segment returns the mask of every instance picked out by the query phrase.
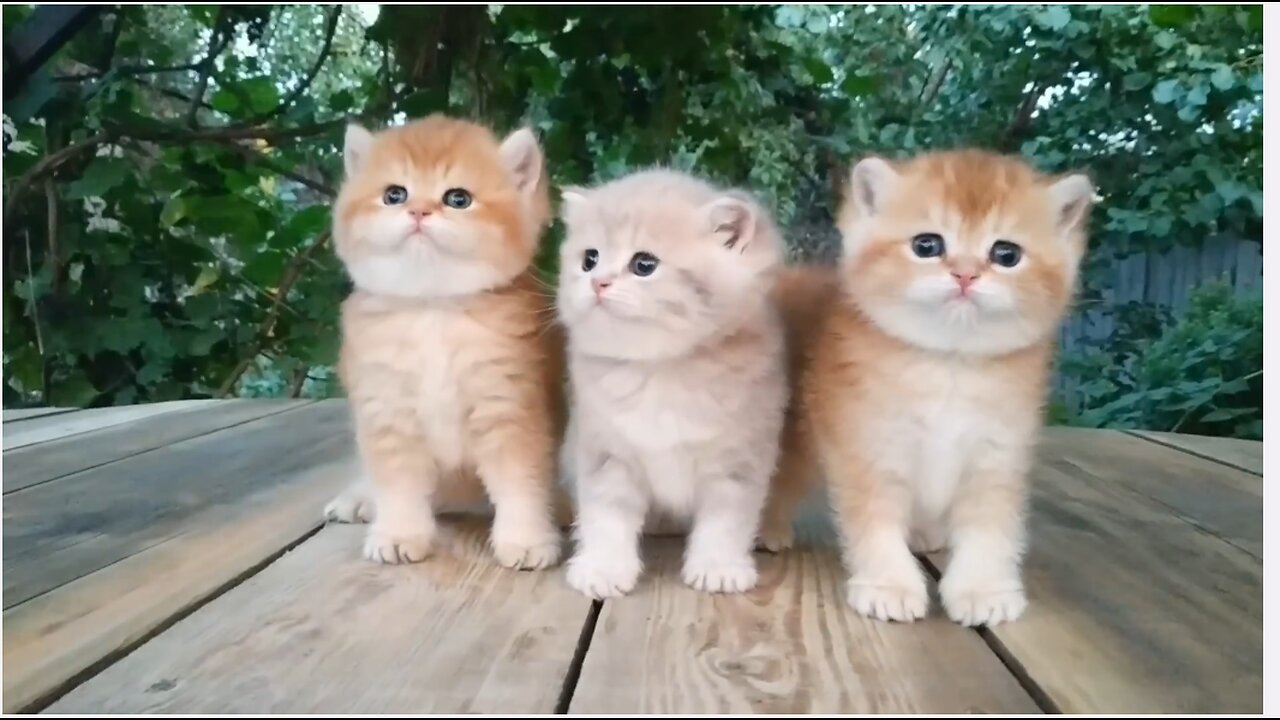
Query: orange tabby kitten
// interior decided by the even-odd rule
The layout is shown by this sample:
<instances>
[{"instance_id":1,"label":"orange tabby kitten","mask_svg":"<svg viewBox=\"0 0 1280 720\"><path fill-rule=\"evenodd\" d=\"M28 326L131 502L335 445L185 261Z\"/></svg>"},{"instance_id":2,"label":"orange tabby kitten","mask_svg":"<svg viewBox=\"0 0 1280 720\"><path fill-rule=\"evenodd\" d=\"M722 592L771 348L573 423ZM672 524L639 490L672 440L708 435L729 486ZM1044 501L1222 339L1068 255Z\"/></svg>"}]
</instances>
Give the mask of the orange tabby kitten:
<instances>
[{"instance_id":1,"label":"orange tabby kitten","mask_svg":"<svg viewBox=\"0 0 1280 720\"><path fill-rule=\"evenodd\" d=\"M507 567L540 568L555 564L561 553L561 536L552 518L556 444L561 422L560 339L548 330L549 310L529 267L550 214L542 154L531 131L519 130L500 143L487 129L464 121L434 116L376 134L352 125L347 131L345 151L346 179L335 208L334 237L337 250L357 289L342 307L343 343L339 369L353 409L358 446L373 490L375 510L361 505L359 486L331 504L329 513L374 518L363 549L367 559L385 563L418 562L432 553L438 534L432 508L447 496L467 495L465 486L481 482L496 510L491 541L497 562Z\"/></svg>"},{"instance_id":2,"label":"orange tabby kitten","mask_svg":"<svg viewBox=\"0 0 1280 720\"><path fill-rule=\"evenodd\" d=\"M950 547L951 555L938 589L949 617L966 625L992 625L1019 617L1026 605L1021 576L1027 482L1053 351L1053 336L1069 304L1086 244L1085 227L1094 189L1086 176L1044 177L1019 160L976 151L927 154L899 164L872 157L856 164L839 222L843 238L842 290L815 338L810 366L801 381L802 409L830 489L849 569L848 601L860 614L906 622L924 616L928 602L925 577L912 554Z\"/></svg>"}]
</instances>

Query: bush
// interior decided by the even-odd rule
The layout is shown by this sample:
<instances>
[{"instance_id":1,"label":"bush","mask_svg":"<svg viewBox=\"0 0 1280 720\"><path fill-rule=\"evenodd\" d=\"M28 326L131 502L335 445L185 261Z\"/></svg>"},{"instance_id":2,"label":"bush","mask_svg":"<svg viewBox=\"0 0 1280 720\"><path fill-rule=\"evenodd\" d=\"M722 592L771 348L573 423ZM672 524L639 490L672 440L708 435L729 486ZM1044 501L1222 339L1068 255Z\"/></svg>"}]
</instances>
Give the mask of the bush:
<instances>
[{"instance_id":1,"label":"bush","mask_svg":"<svg viewBox=\"0 0 1280 720\"><path fill-rule=\"evenodd\" d=\"M1257 439L1262 439L1262 296L1237 297L1226 283L1210 283L1194 291L1188 311L1176 322L1160 309L1139 305L1126 307L1117 312L1117 330L1103 345L1076 356L1063 359L1062 376L1079 381L1080 410L1067 414L1067 423L1093 427L1131 428Z\"/></svg>"}]
</instances>

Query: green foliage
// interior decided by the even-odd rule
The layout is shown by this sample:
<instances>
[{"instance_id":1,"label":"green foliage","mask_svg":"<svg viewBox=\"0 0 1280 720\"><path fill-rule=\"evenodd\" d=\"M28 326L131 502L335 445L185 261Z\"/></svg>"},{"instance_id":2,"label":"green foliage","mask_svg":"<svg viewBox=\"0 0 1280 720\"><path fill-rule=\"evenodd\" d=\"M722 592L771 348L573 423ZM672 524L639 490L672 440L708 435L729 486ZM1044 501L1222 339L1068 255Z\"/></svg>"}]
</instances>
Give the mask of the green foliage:
<instances>
[{"instance_id":1,"label":"green foliage","mask_svg":"<svg viewBox=\"0 0 1280 720\"><path fill-rule=\"evenodd\" d=\"M1064 372L1073 377L1091 378L1078 388L1085 409L1066 421L1085 426L1135 428L1262 439L1262 297L1238 298L1224 282L1204 285L1192 295L1189 311L1176 321L1144 308L1126 308L1118 319L1119 329L1098 348L1064 361Z\"/></svg>"},{"instance_id":2,"label":"green foliage","mask_svg":"<svg viewBox=\"0 0 1280 720\"><path fill-rule=\"evenodd\" d=\"M438 110L478 119L504 131L525 123L539 131L555 184L592 182L658 163L690 168L720 181L751 187L774 208L797 257L831 259L839 252L830 214L850 162L869 152L899 155L966 144L1024 153L1045 170L1086 169L1100 188L1084 297L1099 301L1095 283L1116 256L1198 242L1215 233L1261 236L1262 41L1259 9L1234 6L380 6L155 6L118 6L79 35L5 107L4 404L51 402L106 404L235 393L329 392L338 331L334 320L347 283L325 239L331 188L340 182L342 125L352 117L373 127ZM540 269L553 276L560 229L554 228L538 259ZM30 12L25 6L5 6L6 35ZM38 161L72 148L51 171ZM1211 431L1236 427L1225 421L1204 421Z\"/></svg>"}]
</instances>

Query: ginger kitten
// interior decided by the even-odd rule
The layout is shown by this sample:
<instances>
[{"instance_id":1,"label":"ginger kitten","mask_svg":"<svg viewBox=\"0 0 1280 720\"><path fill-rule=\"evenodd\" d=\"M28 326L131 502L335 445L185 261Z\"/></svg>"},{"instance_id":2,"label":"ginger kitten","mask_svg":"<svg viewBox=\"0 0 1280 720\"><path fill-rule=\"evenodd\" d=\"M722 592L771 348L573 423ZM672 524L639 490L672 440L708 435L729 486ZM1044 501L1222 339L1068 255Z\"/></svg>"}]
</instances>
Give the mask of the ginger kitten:
<instances>
[{"instance_id":1,"label":"ginger kitten","mask_svg":"<svg viewBox=\"0 0 1280 720\"><path fill-rule=\"evenodd\" d=\"M363 548L367 559L385 563L418 562L432 554L438 535L433 511L444 499L480 495L480 484L495 508L490 545L498 562L507 567L540 568L555 564L561 553L561 537L552 517L556 448L561 420L559 340L548 328L550 310L529 268L550 213L542 154L531 131L519 130L500 142L484 127L436 115L375 134L354 125L348 128L344 150L346 178L336 203L333 230L336 249L357 289L342 306L343 339L339 367L353 413L358 447L373 494L372 504L360 482L329 505L325 513L339 520L373 519Z\"/></svg>"},{"instance_id":2,"label":"ginger kitten","mask_svg":"<svg viewBox=\"0 0 1280 720\"><path fill-rule=\"evenodd\" d=\"M1041 419L1056 331L1069 305L1086 242L1085 229L1094 190L1085 175L1045 178L1020 160L977 151L930 153L899 164L872 157L856 164L838 224L843 237L842 292L815 338L809 370L802 379L801 403L831 494L849 570L848 601L860 614L904 622L925 616L928 600L925 577L911 552L952 551L938 589L948 616L965 625L992 625L1019 617L1026 605L1020 567L1024 546L1028 472Z\"/></svg>"},{"instance_id":3,"label":"ginger kitten","mask_svg":"<svg viewBox=\"0 0 1280 720\"><path fill-rule=\"evenodd\" d=\"M639 538L650 510L692 520L682 575L689 586L710 592L741 592L756 586L757 572L752 552L770 477L774 469L787 392L782 329L768 294L780 257L780 240L768 215L748 195L719 189L681 173L653 169L594 188L565 190L563 215L566 224L557 307L567 332L572 418L564 455L575 476L577 500L576 553L568 565L568 583L593 599L625 594L634 588L642 571Z\"/></svg>"}]
</instances>

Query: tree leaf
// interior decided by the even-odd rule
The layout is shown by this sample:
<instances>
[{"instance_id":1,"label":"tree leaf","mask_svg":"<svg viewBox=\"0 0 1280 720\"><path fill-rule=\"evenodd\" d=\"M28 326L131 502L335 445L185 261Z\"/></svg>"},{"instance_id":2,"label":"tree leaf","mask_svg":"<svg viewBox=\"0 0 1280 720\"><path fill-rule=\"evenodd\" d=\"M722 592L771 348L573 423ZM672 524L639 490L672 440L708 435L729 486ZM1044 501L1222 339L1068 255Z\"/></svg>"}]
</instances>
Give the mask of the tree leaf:
<instances>
[{"instance_id":1,"label":"tree leaf","mask_svg":"<svg viewBox=\"0 0 1280 720\"><path fill-rule=\"evenodd\" d=\"M1039 24L1051 30L1058 31L1066 27L1071 20L1071 12L1066 6L1058 5L1054 5L1049 7L1042 11L1036 13L1035 18Z\"/></svg>"},{"instance_id":2,"label":"tree leaf","mask_svg":"<svg viewBox=\"0 0 1280 720\"><path fill-rule=\"evenodd\" d=\"M1235 74L1231 67L1221 64L1212 74L1210 79L1214 87L1223 91L1229 90L1235 85Z\"/></svg>"},{"instance_id":3,"label":"tree leaf","mask_svg":"<svg viewBox=\"0 0 1280 720\"><path fill-rule=\"evenodd\" d=\"M1195 17L1198 8L1193 5L1153 5L1149 10L1149 17L1154 24L1161 27L1169 28L1178 27L1184 25Z\"/></svg>"},{"instance_id":4,"label":"tree leaf","mask_svg":"<svg viewBox=\"0 0 1280 720\"><path fill-rule=\"evenodd\" d=\"M89 165L79 179L72 183L67 190L66 197L70 199L80 199L88 197L102 197L106 192L120 184L129 175L129 167L125 160L107 157L98 157Z\"/></svg>"},{"instance_id":5,"label":"tree leaf","mask_svg":"<svg viewBox=\"0 0 1280 720\"><path fill-rule=\"evenodd\" d=\"M1182 95L1182 89L1180 83L1177 79L1167 79L1161 81L1154 86L1152 96L1154 101L1161 104L1168 104L1173 102Z\"/></svg>"}]
</instances>

